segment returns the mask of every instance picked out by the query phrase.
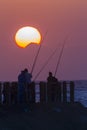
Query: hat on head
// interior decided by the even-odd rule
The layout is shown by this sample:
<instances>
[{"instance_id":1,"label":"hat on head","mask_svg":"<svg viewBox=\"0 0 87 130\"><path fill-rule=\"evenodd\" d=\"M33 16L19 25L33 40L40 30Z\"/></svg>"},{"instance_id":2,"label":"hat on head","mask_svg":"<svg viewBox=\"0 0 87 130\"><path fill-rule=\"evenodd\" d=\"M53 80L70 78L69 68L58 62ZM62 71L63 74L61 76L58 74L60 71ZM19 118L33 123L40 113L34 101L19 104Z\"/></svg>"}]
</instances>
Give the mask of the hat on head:
<instances>
[{"instance_id":1,"label":"hat on head","mask_svg":"<svg viewBox=\"0 0 87 130\"><path fill-rule=\"evenodd\" d=\"M52 75L52 72L49 72L49 75Z\"/></svg>"},{"instance_id":2,"label":"hat on head","mask_svg":"<svg viewBox=\"0 0 87 130\"><path fill-rule=\"evenodd\" d=\"M23 70L26 72L28 72L28 69L26 68Z\"/></svg>"}]
</instances>

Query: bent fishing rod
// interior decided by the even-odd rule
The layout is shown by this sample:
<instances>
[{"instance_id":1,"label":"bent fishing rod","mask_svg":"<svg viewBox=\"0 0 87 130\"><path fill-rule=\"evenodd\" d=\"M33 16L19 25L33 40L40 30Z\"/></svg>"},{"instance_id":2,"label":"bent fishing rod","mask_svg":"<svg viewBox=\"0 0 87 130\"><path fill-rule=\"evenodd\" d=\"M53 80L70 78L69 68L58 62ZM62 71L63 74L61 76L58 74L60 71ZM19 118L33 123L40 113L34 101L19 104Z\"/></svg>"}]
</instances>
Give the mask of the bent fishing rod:
<instances>
[{"instance_id":1,"label":"bent fishing rod","mask_svg":"<svg viewBox=\"0 0 87 130\"><path fill-rule=\"evenodd\" d=\"M43 43L48 32L48 30L47 30L44 36L41 44L40 45L36 55L35 58L31 71L31 75L33 73L36 63L38 57L42 44Z\"/></svg>"},{"instance_id":2,"label":"bent fishing rod","mask_svg":"<svg viewBox=\"0 0 87 130\"><path fill-rule=\"evenodd\" d=\"M54 75L55 77L58 70L59 66L63 53L66 42L68 38L67 36L66 39L64 41L60 54L58 59L57 64Z\"/></svg>"},{"instance_id":3,"label":"bent fishing rod","mask_svg":"<svg viewBox=\"0 0 87 130\"><path fill-rule=\"evenodd\" d=\"M36 75L34 79L34 82L40 74L49 62L55 53L56 53L57 49L57 47L54 52L53 50L53 53L49 56L47 60L44 64L40 70Z\"/></svg>"}]
</instances>

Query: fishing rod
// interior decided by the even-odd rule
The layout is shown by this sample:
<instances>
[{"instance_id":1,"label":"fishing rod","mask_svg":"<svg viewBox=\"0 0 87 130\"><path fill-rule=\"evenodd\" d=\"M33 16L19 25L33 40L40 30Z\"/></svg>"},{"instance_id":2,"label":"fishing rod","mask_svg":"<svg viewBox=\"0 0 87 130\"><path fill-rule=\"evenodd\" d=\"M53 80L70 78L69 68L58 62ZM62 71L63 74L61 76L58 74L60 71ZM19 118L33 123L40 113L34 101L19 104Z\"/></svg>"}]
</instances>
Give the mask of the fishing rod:
<instances>
[{"instance_id":1,"label":"fishing rod","mask_svg":"<svg viewBox=\"0 0 87 130\"><path fill-rule=\"evenodd\" d=\"M64 39L64 44L63 45L58 59L57 64L54 75L55 77L58 70L59 66L63 53L64 49L67 39L67 36L65 40Z\"/></svg>"},{"instance_id":2,"label":"fishing rod","mask_svg":"<svg viewBox=\"0 0 87 130\"><path fill-rule=\"evenodd\" d=\"M56 52L57 48L56 48L54 52L53 50L53 53L49 56L47 60L40 70L36 75L34 79L34 82L36 80L39 75L43 70L49 62L53 56Z\"/></svg>"},{"instance_id":3,"label":"fishing rod","mask_svg":"<svg viewBox=\"0 0 87 130\"><path fill-rule=\"evenodd\" d=\"M32 67L31 74L33 73L36 62L41 48L43 42L46 36L48 31L47 30L44 36L41 44L40 45L36 55L35 58L34 62Z\"/></svg>"}]
</instances>

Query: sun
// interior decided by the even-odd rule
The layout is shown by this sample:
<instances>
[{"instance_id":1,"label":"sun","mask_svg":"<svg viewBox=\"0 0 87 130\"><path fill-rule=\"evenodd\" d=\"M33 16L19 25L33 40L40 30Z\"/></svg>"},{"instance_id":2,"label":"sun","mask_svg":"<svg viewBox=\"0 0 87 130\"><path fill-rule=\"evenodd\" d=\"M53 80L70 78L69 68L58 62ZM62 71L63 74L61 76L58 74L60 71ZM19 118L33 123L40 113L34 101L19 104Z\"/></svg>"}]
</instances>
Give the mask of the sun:
<instances>
[{"instance_id":1,"label":"sun","mask_svg":"<svg viewBox=\"0 0 87 130\"><path fill-rule=\"evenodd\" d=\"M41 43L41 35L38 29L35 28L30 26L25 26L27 27L23 27L21 28L16 32L15 39L17 45L22 48L25 48L32 43L39 44Z\"/></svg>"}]
</instances>

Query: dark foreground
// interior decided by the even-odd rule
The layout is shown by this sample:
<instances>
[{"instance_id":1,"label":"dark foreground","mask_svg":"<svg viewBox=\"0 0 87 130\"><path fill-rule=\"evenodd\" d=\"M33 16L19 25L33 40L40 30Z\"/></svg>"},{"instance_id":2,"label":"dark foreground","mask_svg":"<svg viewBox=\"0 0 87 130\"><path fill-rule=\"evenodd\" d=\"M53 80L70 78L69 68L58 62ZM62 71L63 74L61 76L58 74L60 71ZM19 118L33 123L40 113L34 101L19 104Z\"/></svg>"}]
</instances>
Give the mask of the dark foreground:
<instances>
[{"instance_id":1,"label":"dark foreground","mask_svg":"<svg viewBox=\"0 0 87 130\"><path fill-rule=\"evenodd\" d=\"M87 109L83 107L80 103L68 104L48 103L50 104L38 104L24 105L20 105L4 106L0 106L0 130L87 130Z\"/></svg>"}]
</instances>

